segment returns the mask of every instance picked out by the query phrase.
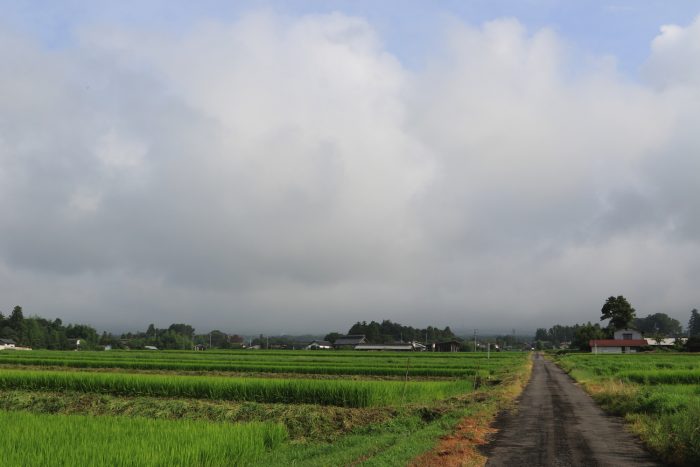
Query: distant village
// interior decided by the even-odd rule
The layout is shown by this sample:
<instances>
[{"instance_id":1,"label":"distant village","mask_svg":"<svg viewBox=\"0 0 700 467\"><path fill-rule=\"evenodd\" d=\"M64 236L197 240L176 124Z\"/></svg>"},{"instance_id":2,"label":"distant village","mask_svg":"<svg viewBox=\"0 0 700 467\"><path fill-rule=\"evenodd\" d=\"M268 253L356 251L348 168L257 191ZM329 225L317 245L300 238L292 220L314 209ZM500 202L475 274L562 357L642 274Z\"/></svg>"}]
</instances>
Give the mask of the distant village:
<instances>
[{"instance_id":1,"label":"distant village","mask_svg":"<svg viewBox=\"0 0 700 467\"><path fill-rule=\"evenodd\" d=\"M355 323L346 333L332 332L323 336L264 336L248 337L215 330L199 335L192 326L187 324L172 324L166 328L157 328L152 323L145 331L115 335L105 332L100 334L91 326L83 324L64 325L60 319L49 320L35 316L25 317L21 306L15 306L7 318L0 312L0 350L25 350L38 349L61 350L137 350L190 350L203 351L212 349L289 350L333 350L431 352L484 351L488 352L546 350L560 351L586 351L596 353L630 353L653 350L700 351L700 317L696 309L692 310L688 328L684 330L680 323L662 312L638 319L624 297L610 297L631 310L626 310L624 319L611 320L607 327L590 323L568 326L556 325L548 329L541 328L531 337L514 334L486 335L460 336L455 335L449 326L442 329L436 327L416 328L387 320Z\"/></svg>"}]
</instances>

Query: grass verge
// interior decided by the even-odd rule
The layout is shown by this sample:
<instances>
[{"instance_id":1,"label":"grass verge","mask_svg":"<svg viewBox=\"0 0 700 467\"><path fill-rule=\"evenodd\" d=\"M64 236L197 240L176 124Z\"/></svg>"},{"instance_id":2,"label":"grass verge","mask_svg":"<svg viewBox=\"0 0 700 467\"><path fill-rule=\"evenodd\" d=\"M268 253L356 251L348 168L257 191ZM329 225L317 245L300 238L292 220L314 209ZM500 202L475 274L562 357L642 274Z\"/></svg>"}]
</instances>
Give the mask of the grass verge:
<instances>
[{"instance_id":1,"label":"grass verge","mask_svg":"<svg viewBox=\"0 0 700 467\"><path fill-rule=\"evenodd\" d=\"M697 374L696 363L686 355L681 355L674 361L674 355L656 354L625 356L575 355L555 356L554 361L580 383L602 409L609 413L625 417L631 431L640 437L649 450L668 465L687 466L700 466L700 387L695 383Z\"/></svg>"}]
</instances>

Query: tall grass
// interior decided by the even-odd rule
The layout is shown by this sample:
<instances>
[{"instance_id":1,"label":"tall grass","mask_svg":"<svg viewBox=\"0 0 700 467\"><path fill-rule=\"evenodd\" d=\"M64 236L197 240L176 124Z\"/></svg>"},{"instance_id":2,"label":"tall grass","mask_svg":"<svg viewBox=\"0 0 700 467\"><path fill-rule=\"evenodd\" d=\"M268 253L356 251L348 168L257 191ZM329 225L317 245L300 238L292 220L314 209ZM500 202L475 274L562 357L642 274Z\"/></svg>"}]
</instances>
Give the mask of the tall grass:
<instances>
[{"instance_id":1,"label":"tall grass","mask_svg":"<svg viewBox=\"0 0 700 467\"><path fill-rule=\"evenodd\" d=\"M0 455L4 465L29 466L77 466L82 465L99 466L211 466L254 465L265 452L279 447L287 437L284 425L274 423L222 424L218 423L187 421L169 421L135 418L46 415L0 411L0 426L4 427L0 441Z\"/></svg>"},{"instance_id":2,"label":"tall grass","mask_svg":"<svg viewBox=\"0 0 700 467\"><path fill-rule=\"evenodd\" d=\"M603 355L579 355L557 356L557 362L579 381L583 381L595 400L607 411L624 416L631 422L633 428L647 445L670 465L700 466L700 375L700 358L695 355L671 354Z\"/></svg>"}]
</instances>

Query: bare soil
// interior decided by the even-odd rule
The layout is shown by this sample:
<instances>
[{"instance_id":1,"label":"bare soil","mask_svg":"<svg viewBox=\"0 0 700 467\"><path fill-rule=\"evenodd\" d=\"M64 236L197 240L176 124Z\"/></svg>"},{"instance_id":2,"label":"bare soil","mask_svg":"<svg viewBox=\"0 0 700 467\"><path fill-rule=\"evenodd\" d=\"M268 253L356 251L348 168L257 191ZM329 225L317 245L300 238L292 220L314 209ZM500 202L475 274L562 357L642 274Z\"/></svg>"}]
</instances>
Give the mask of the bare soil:
<instances>
[{"instance_id":1,"label":"bare soil","mask_svg":"<svg viewBox=\"0 0 700 467\"><path fill-rule=\"evenodd\" d=\"M625 429L624 420L618 417L606 415L584 391L560 368L536 354L530 381L521 396L516 410L501 415L496 422L497 433L491 443L482 448L482 452L488 457L487 466L656 466L662 465L654 460L644 449L639 440Z\"/></svg>"}]
</instances>

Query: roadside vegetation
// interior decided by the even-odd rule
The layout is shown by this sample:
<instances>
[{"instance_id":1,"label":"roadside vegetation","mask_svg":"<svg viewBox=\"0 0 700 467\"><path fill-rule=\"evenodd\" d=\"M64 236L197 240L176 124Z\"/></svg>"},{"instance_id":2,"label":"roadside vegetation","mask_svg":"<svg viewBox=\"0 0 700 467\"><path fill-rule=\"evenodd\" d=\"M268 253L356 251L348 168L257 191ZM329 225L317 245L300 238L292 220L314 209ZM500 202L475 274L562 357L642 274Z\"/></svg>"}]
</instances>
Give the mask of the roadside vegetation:
<instances>
[{"instance_id":1,"label":"roadside vegetation","mask_svg":"<svg viewBox=\"0 0 700 467\"><path fill-rule=\"evenodd\" d=\"M573 377L580 382L602 408L610 413L623 416L630 424L631 428L651 450L668 464L686 466L700 466L700 356L691 354L651 353L647 354L596 355L592 354L567 354L554 356L555 361Z\"/></svg>"}]
</instances>

